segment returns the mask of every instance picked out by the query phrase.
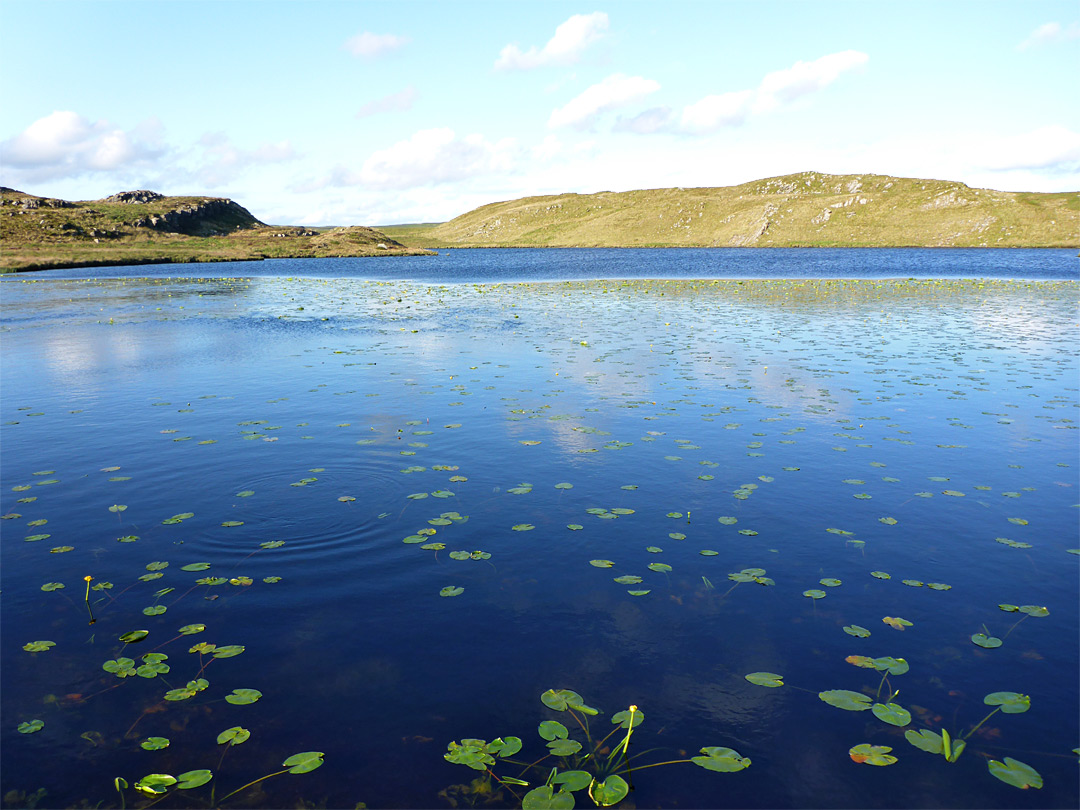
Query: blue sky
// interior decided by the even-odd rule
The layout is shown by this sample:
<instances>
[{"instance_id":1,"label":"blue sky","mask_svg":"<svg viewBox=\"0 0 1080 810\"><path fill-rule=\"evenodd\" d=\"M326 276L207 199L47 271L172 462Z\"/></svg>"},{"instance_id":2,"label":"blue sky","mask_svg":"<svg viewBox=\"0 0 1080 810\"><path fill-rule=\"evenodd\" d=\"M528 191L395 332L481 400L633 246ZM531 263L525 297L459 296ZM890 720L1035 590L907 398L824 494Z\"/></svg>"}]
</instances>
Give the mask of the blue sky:
<instances>
[{"instance_id":1,"label":"blue sky","mask_svg":"<svg viewBox=\"0 0 1080 810\"><path fill-rule=\"evenodd\" d=\"M129 188L231 197L271 224L380 224L445 220L488 202L539 194L682 186L721 186L798 171L881 174L959 180L976 187L1038 191L1080 190L1080 113L1075 82L1080 72L1080 9L1074 0L935 0L931 2L718 0L650 2L394 2L103 0L0 0L0 48L6 64L0 86L0 184L42 195L88 200Z\"/></svg>"}]
</instances>

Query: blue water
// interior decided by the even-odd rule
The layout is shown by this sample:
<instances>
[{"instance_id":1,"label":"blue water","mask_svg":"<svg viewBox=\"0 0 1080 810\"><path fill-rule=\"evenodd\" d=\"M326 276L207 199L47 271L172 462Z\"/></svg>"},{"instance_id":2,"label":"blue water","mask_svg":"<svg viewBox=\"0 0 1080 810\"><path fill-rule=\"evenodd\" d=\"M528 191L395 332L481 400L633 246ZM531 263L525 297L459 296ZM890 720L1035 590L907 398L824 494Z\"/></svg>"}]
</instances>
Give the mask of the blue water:
<instances>
[{"instance_id":1,"label":"blue water","mask_svg":"<svg viewBox=\"0 0 1080 810\"><path fill-rule=\"evenodd\" d=\"M167 796L156 807L206 807L300 752L323 751L326 764L311 773L278 775L232 797L222 806L451 807L449 799L515 807L512 793L465 795L479 772L442 759L451 740L519 735L525 764L544 756L539 721L556 719L587 744L574 719L539 702L545 689L574 689L601 711L590 727L611 729L610 716L634 703L646 714L631 743L636 765L690 758L704 746L727 746L752 761L744 771L715 774L685 762L633 772L629 807L1075 807L1078 685L1077 386L1075 259L1066 251L482 251L415 259L287 261L50 272L0 280L0 499L3 602L0 789L16 807L44 788L38 807L121 806L113 780L211 769L211 783ZM850 655L904 657L911 668L881 687L913 716L904 728L825 704L816 693L841 688L878 697L881 673L845 662ZM983 696L1004 690L1031 696L1028 712L994 714L955 763L911 746L902 732L922 728L964 736L991 710ZM986 762L1011 756L1039 772L1043 788L1021 790L992 776ZM165 652L168 674L118 679L103 663ZM889 746L899 761L885 768L852 762L847 751L859 743ZM555 760L533 772L498 761L494 773L542 784ZM245 647L235 658L187 652L198 642ZM162 698L198 676L210 685L185 701ZM758 567L776 584L734 583L728 574ZM780 689L752 685L743 676L763 670L784 676ZM92 592L93 626L84 602L84 575L114 587ZM216 736L239 725L252 735L228 750ZM249 706L223 700L238 687L263 693ZM999 605L1047 607L1047 616L1004 611ZM744 262L730 279L712 277L733 258ZM124 646L119 635L148 629L146 641ZM977 632L1003 640L996 649L973 644ZM489 559L451 559L451 551L486 551ZM158 735L171 741L162 751L139 747ZM44 653L22 649L38 639L56 642ZM888 616L912 622L901 632L881 621ZM16 728L38 718L45 727L27 735ZM197 586L208 575L236 581Z\"/></svg>"},{"instance_id":2,"label":"blue water","mask_svg":"<svg viewBox=\"0 0 1080 810\"><path fill-rule=\"evenodd\" d=\"M47 271L50 278L72 278L189 276L300 277L338 278L351 277L385 280L415 280L435 283L464 282L470 283L649 278L691 279L718 278L955 278L960 277L1054 279L1080 279L1080 262L1075 249L930 249L794 248L788 249L728 248L640 249L443 249L436 256L341 259L270 260L261 262L231 262L216 266L155 265L117 268L87 268Z\"/></svg>"}]
</instances>

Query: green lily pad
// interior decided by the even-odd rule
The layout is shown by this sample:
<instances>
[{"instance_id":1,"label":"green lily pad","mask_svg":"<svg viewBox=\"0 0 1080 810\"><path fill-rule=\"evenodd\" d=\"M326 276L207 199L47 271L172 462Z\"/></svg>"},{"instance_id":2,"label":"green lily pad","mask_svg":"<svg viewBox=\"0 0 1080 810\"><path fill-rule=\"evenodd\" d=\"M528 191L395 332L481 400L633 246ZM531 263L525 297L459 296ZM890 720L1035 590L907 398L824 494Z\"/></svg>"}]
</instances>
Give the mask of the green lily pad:
<instances>
[{"instance_id":1,"label":"green lily pad","mask_svg":"<svg viewBox=\"0 0 1080 810\"><path fill-rule=\"evenodd\" d=\"M236 527L244 525L243 521L232 520L228 520L221 523L220 525L223 527Z\"/></svg>"},{"instance_id":2,"label":"green lily pad","mask_svg":"<svg viewBox=\"0 0 1080 810\"><path fill-rule=\"evenodd\" d=\"M672 571L672 566L662 563L652 563L647 566L650 570L658 572L668 572Z\"/></svg>"},{"instance_id":3,"label":"green lily pad","mask_svg":"<svg viewBox=\"0 0 1080 810\"><path fill-rule=\"evenodd\" d=\"M822 578L819 583L827 587L836 587L841 585L842 581L838 579L834 578Z\"/></svg>"},{"instance_id":4,"label":"green lily pad","mask_svg":"<svg viewBox=\"0 0 1080 810\"><path fill-rule=\"evenodd\" d=\"M614 566L614 562L609 560L598 559L596 560L591 560L589 564L595 567L602 568L610 568Z\"/></svg>"},{"instance_id":5,"label":"green lily pad","mask_svg":"<svg viewBox=\"0 0 1080 810\"><path fill-rule=\"evenodd\" d=\"M199 623L182 626L178 631L181 635L189 635L205 631L206 625Z\"/></svg>"},{"instance_id":6,"label":"green lily pad","mask_svg":"<svg viewBox=\"0 0 1080 810\"><path fill-rule=\"evenodd\" d=\"M513 531L530 531L536 528L533 524L523 523L525 524L517 524L511 527Z\"/></svg>"},{"instance_id":7,"label":"green lily pad","mask_svg":"<svg viewBox=\"0 0 1080 810\"><path fill-rule=\"evenodd\" d=\"M752 760L743 757L732 749L724 747L705 747L701 749L701 755L691 758L691 762L710 771L721 772L737 772L750 766Z\"/></svg>"},{"instance_id":8,"label":"green lily pad","mask_svg":"<svg viewBox=\"0 0 1080 810\"><path fill-rule=\"evenodd\" d=\"M216 647L212 653L214 658L228 658L237 656L244 652L246 648L242 645L226 645Z\"/></svg>"},{"instance_id":9,"label":"green lily pad","mask_svg":"<svg viewBox=\"0 0 1080 810\"><path fill-rule=\"evenodd\" d=\"M640 583L643 581L641 577L634 575L624 575L619 577L614 578L614 582L621 584L635 584Z\"/></svg>"},{"instance_id":10,"label":"green lily pad","mask_svg":"<svg viewBox=\"0 0 1080 810\"><path fill-rule=\"evenodd\" d=\"M164 614L168 607L164 605L155 605L147 607L142 610L143 615L154 616Z\"/></svg>"},{"instance_id":11,"label":"green lily pad","mask_svg":"<svg viewBox=\"0 0 1080 810\"><path fill-rule=\"evenodd\" d=\"M890 517L882 517L877 520L882 523L888 525L896 525L898 522L896 518Z\"/></svg>"},{"instance_id":12,"label":"green lily pad","mask_svg":"<svg viewBox=\"0 0 1080 810\"><path fill-rule=\"evenodd\" d=\"M207 562L199 562L182 566L180 570L187 572L203 571L210 568L211 564Z\"/></svg>"},{"instance_id":13,"label":"green lily pad","mask_svg":"<svg viewBox=\"0 0 1080 810\"><path fill-rule=\"evenodd\" d=\"M151 795L160 795L166 793L169 787L177 783L177 779L171 775L165 774L149 774L138 781L134 784L134 788L138 791Z\"/></svg>"},{"instance_id":14,"label":"green lily pad","mask_svg":"<svg viewBox=\"0 0 1080 810\"><path fill-rule=\"evenodd\" d=\"M886 580L891 579L891 575L885 572L881 571L872 571L871 576L879 579Z\"/></svg>"},{"instance_id":15,"label":"green lily pad","mask_svg":"<svg viewBox=\"0 0 1080 810\"><path fill-rule=\"evenodd\" d=\"M177 787L181 789L192 789L203 785L209 782L213 777L212 771L206 769L199 769L179 774L177 778Z\"/></svg>"},{"instance_id":16,"label":"green lily pad","mask_svg":"<svg viewBox=\"0 0 1080 810\"><path fill-rule=\"evenodd\" d=\"M283 766L289 768L289 772L295 774L300 774L309 772L315 770L323 764L324 752L303 752L291 756L282 762Z\"/></svg>"},{"instance_id":17,"label":"green lily pad","mask_svg":"<svg viewBox=\"0 0 1080 810\"><path fill-rule=\"evenodd\" d=\"M138 643L145 639L149 635L149 631L145 630L132 630L134 631L129 631L119 636L118 640L126 644Z\"/></svg>"},{"instance_id":18,"label":"green lily pad","mask_svg":"<svg viewBox=\"0 0 1080 810\"><path fill-rule=\"evenodd\" d=\"M911 579L904 579L901 583L910 587L923 587L924 583L922 581Z\"/></svg>"},{"instance_id":19,"label":"green lily pad","mask_svg":"<svg viewBox=\"0 0 1080 810\"><path fill-rule=\"evenodd\" d=\"M698 552L702 556L718 556L719 552L709 549L704 549Z\"/></svg>"},{"instance_id":20,"label":"green lily pad","mask_svg":"<svg viewBox=\"0 0 1080 810\"><path fill-rule=\"evenodd\" d=\"M559 739L567 739L568 735L568 730L561 722L550 720L540 722L538 729L538 733L541 738L548 741L553 741Z\"/></svg>"},{"instance_id":21,"label":"green lily pad","mask_svg":"<svg viewBox=\"0 0 1080 810\"><path fill-rule=\"evenodd\" d=\"M1043 617L1049 615L1049 611L1045 606L1025 605L1018 608L1019 612L1036 617Z\"/></svg>"},{"instance_id":22,"label":"green lily pad","mask_svg":"<svg viewBox=\"0 0 1080 810\"><path fill-rule=\"evenodd\" d=\"M567 528L573 531L578 531L584 529L584 526L580 524L567 524Z\"/></svg>"},{"instance_id":23,"label":"green lily pad","mask_svg":"<svg viewBox=\"0 0 1080 810\"><path fill-rule=\"evenodd\" d=\"M598 806L605 807L611 806L616 804L626 797L629 792L629 786L623 778L615 773L600 782L593 780L589 787L589 795Z\"/></svg>"},{"instance_id":24,"label":"green lily pad","mask_svg":"<svg viewBox=\"0 0 1080 810\"><path fill-rule=\"evenodd\" d=\"M565 482L557 483L553 488L560 489L569 489L573 488L573 484Z\"/></svg>"},{"instance_id":25,"label":"green lily pad","mask_svg":"<svg viewBox=\"0 0 1080 810\"><path fill-rule=\"evenodd\" d=\"M722 516L718 518L718 522L725 525L733 525L737 523L737 518L729 516Z\"/></svg>"},{"instance_id":26,"label":"green lily pad","mask_svg":"<svg viewBox=\"0 0 1080 810\"><path fill-rule=\"evenodd\" d=\"M565 789L561 789L556 792L552 785L544 785L531 789L522 799L522 810L572 810L575 806L574 794ZM487 770L482 766L479 770Z\"/></svg>"},{"instance_id":27,"label":"green lily pad","mask_svg":"<svg viewBox=\"0 0 1080 810\"><path fill-rule=\"evenodd\" d=\"M951 590L952 586L947 584L941 583L931 582L927 583L927 587L933 590L944 591Z\"/></svg>"},{"instance_id":28,"label":"green lily pad","mask_svg":"<svg viewBox=\"0 0 1080 810\"><path fill-rule=\"evenodd\" d=\"M552 755L562 757L571 756L581 750L582 746L579 741L567 739L556 739L546 744Z\"/></svg>"},{"instance_id":29,"label":"green lily pad","mask_svg":"<svg viewBox=\"0 0 1080 810\"><path fill-rule=\"evenodd\" d=\"M217 737L217 744L223 744L228 743L232 746L241 744L250 738L250 731L239 726L235 726L220 733Z\"/></svg>"},{"instance_id":30,"label":"green lily pad","mask_svg":"<svg viewBox=\"0 0 1080 810\"><path fill-rule=\"evenodd\" d=\"M869 637L872 633L867 629L857 625L843 626L844 632L850 635L861 638Z\"/></svg>"},{"instance_id":31,"label":"green lily pad","mask_svg":"<svg viewBox=\"0 0 1080 810\"><path fill-rule=\"evenodd\" d=\"M1003 642L1000 638L988 636L982 633L978 633L971 636L971 641L975 644L981 647L990 649L1002 646Z\"/></svg>"},{"instance_id":32,"label":"green lily pad","mask_svg":"<svg viewBox=\"0 0 1080 810\"><path fill-rule=\"evenodd\" d=\"M564 790L573 792L583 789L591 784L593 777L589 772L580 770L572 770L558 772L550 780L552 785L561 785Z\"/></svg>"},{"instance_id":33,"label":"green lily pad","mask_svg":"<svg viewBox=\"0 0 1080 810\"><path fill-rule=\"evenodd\" d=\"M564 711L569 708L577 710L589 715L598 715L598 710L585 704L581 695L571 690L563 689L558 690L550 689L541 694L540 700L547 707L557 711Z\"/></svg>"},{"instance_id":34,"label":"green lily pad","mask_svg":"<svg viewBox=\"0 0 1080 810\"><path fill-rule=\"evenodd\" d=\"M872 711L874 715L884 722L896 726L903 727L910 723L911 717L910 713L905 709L896 703L889 703L885 704L875 703L872 707Z\"/></svg>"},{"instance_id":35,"label":"green lily pad","mask_svg":"<svg viewBox=\"0 0 1080 810\"><path fill-rule=\"evenodd\" d=\"M439 595L442 597L452 597L462 594L465 588L458 586L446 586L439 591Z\"/></svg>"},{"instance_id":36,"label":"green lily pad","mask_svg":"<svg viewBox=\"0 0 1080 810\"><path fill-rule=\"evenodd\" d=\"M628 590L627 593L632 596L643 596L651 593L651 589L638 589L636 590Z\"/></svg>"},{"instance_id":37,"label":"green lily pad","mask_svg":"<svg viewBox=\"0 0 1080 810\"><path fill-rule=\"evenodd\" d=\"M41 730L45 726L44 721L37 719L20 723L17 728L17 732L24 734L31 734Z\"/></svg>"},{"instance_id":38,"label":"green lily pad","mask_svg":"<svg viewBox=\"0 0 1080 810\"><path fill-rule=\"evenodd\" d=\"M888 746L877 746L864 743L852 747L849 751L849 755L852 760L858 763L863 763L878 766L886 766L896 762L897 758L888 754L893 749Z\"/></svg>"},{"instance_id":39,"label":"green lily pad","mask_svg":"<svg viewBox=\"0 0 1080 810\"><path fill-rule=\"evenodd\" d=\"M267 541L260 544L260 548L267 549L273 549L281 547L286 543L279 540L277 541Z\"/></svg>"},{"instance_id":40,"label":"green lily pad","mask_svg":"<svg viewBox=\"0 0 1080 810\"><path fill-rule=\"evenodd\" d=\"M150 737L140 743L140 747L146 750L160 750L170 746L170 741L168 738L153 736L155 737Z\"/></svg>"},{"instance_id":41,"label":"green lily pad","mask_svg":"<svg viewBox=\"0 0 1080 810\"><path fill-rule=\"evenodd\" d=\"M629 729L631 726L631 717L634 729L644 721L644 712L636 708L632 711L629 709L623 710L612 715L611 720L612 723L618 725L623 729Z\"/></svg>"},{"instance_id":42,"label":"green lily pad","mask_svg":"<svg viewBox=\"0 0 1080 810\"><path fill-rule=\"evenodd\" d=\"M753 684L773 688L783 686L782 676L771 672L754 672L744 676L746 680Z\"/></svg>"},{"instance_id":43,"label":"green lily pad","mask_svg":"<svg viewBox=\"0 0 1080 810\"><path fill-rule=\"evenodd\" d=\"M990 773L1000 780L1015 787L1027 790L1030 786L1040 790L1043 784L1042 776L1033 768L1027 764L1009 757L1005 757L1004 761L989 760L988 767Z\"/></svg>"},{"instance_id":44,"label":"green lily pad","mask_svg":"<svg viewBox=\"0 0 1080 810\"><path fill-rule=\"evenodd\" d=\"M225 696L225 700L230 703L236 705L248 705L256 702L263 696L259 690L247 688L234 689L231 694Z\"/></svg>"},{"instance_id":45,"label":"green lily pad","mask_svg":"<svg viewBox=\"0 0 1080 810\"><path fill-rule=\"evenodd\" d=\"M915 747L933 754L943 754L943 743L942 738L939 734L927 729L922 729L918 731L910 729L905 732L905 737L911 745Z\"/></svg>"},{"instance_id":46,"label":"green lily pad","mask_svg":"<svg viewBox=\"0 0 1080 810\"><path fill-rule=\"evenodd\" d=\"M810 598L815 600L826 597L826 592L822 590L818 589L810 589L803 592L802 595Z\"/></svg>"},{"instance_id":47,"label":"green lily pad","mask_svg":"<svg viewBox=\"0 0 1080 810\"><path fill-rule=\"evenodd\" d=\"M838 708L850 711L860 711L872 709L872 700L868 695L848 690L831 690L819 692L818 697L824 702Z\"/></svg>"},{"instance_id":48,"label":"green lily pad","mask_svg":"<svg viewBox=\"0 0 1080 810\"><path fill-rule=\"evenodd\" d=\"M1003 713L1009 714L1024 713L1030 708L1030 696L1013 692L996 692L988 695L984 698L984 704L992 706L1000 706Z\"/></svg>"}]
</instances>

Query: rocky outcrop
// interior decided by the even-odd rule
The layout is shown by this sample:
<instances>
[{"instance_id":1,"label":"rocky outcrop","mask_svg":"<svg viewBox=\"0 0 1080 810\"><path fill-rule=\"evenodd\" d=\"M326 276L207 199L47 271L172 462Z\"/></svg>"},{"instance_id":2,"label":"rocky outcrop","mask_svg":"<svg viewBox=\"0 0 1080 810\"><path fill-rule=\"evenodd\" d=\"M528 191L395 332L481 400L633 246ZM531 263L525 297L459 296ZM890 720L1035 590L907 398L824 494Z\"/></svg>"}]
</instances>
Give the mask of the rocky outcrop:
<instances>
[{"instance_id":1,"label":"rocky outcrop","mask_svg":"<svg viewBox=\"0 0 1080 810\"><path fill-rule=\"evenodd\" d=\"M189 204L164 212L142 216L129 223L134 227L151 228L160 231L199 236L216 235L238 230L256 227L263 225L249 211L231 200L220 198L209 198L193 204Z\"/></svg>"},{"instance_id":2,"label":"rocky outcrop","mask_svg":"<svg viewBox=\"0 0 1080 810\"><path fill-rule=\"evenodd\" d=\"M147 190L137 190L133 191L126 191L117 193L103 199L102 202L134 204L143 204L159 200L164 199L164 195L159 193Z\"/></svg>"}]
</instances>

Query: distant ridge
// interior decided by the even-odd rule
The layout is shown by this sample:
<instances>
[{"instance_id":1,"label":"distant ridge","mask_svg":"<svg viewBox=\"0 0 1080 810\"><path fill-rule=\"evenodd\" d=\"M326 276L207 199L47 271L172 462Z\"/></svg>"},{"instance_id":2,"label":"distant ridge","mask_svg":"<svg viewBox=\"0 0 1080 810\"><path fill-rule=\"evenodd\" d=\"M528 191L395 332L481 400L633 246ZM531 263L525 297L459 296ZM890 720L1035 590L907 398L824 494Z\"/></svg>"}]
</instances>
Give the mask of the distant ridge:
<instances>
[{"instance_id":1,"label":"distant ridge","mask_svg":"<svg viewBox=\"0 0 1080 810\"><path fill-rule=\"evenodd\" d=\"M1080 192L1045 193L1007 192L971 188L960 182L871 175L838 175L804 172L718 188L679 188L541 196L488 204L439 225L387 227L383 231L409 245L431 247L931 247L1080 247Z\"/></svg>"},{"instance_id":2,"label":"distant ridge","mask_svg":"<svg viewBox=\"0 0 1080 810\"><path fill-rule=\"evenodd\" d=\"M167 196L148 190L125 191L97 200L75 202L37 196L6 187L0 188L0 239L0 272L80 266L99 266L155 263L254 260L269 258L336 257L424 254L424 249L409 248L382 233L362 226L317 229L269 226L259 221L245 208L230 199L204 196Z\"/></svg>"}]
</instances>

